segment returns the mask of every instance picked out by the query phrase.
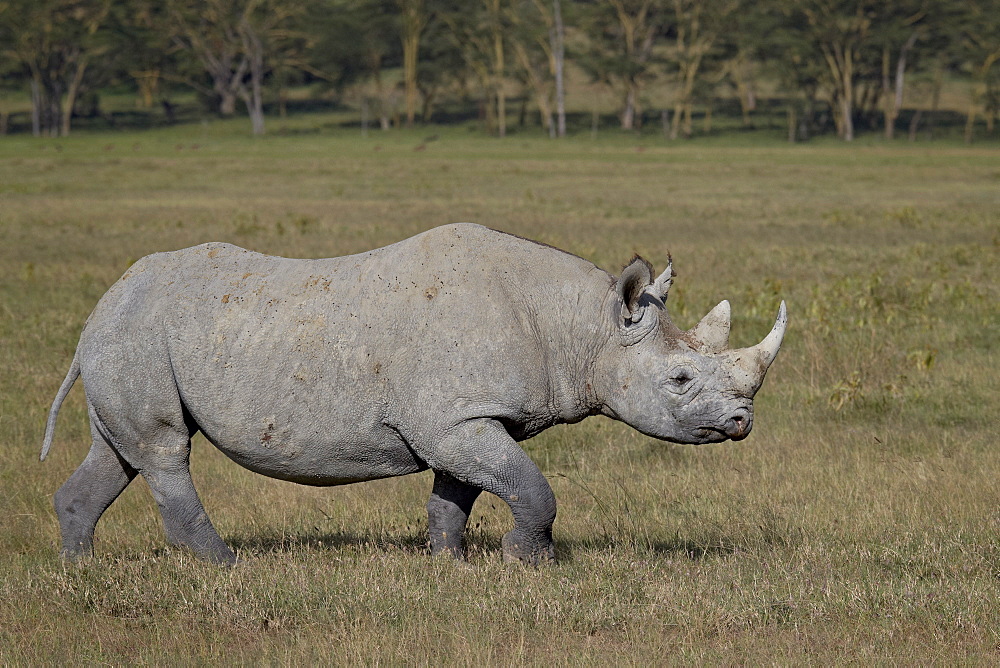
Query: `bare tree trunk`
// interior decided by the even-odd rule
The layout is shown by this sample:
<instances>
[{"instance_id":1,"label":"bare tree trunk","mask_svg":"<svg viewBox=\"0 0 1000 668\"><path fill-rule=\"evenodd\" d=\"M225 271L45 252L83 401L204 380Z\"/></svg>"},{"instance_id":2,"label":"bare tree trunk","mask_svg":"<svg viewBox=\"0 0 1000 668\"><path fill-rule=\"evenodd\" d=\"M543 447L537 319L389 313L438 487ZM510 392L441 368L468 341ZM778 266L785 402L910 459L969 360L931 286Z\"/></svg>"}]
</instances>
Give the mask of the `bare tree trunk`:
<instances>
[{"instance_id":1,"label":"bare tree trunk","mask_svg":"<svg viewBox=\"0 0 1000 668\"><path fill-rule=\"evenodd\" d=\"M38 137L42 135L41 124L42 102L41 96L40 85L37 77L33 76L31 80L32 116L32 132L33 136Z\"/></svg>"},{"instance_id":2,"label":"bare tree trunk","mask_svg":"<svg viewBox=\"0 0 1000 668\"><path fill-rule=\"evenodd\" d=\"M493 41L493 49L494 53L493 64L494 70L493 74L497 108L497 131L499 137L506 137L506 99L504 87L505 60L504 39L503 31L500 22L500 0L495 0L494 6L496 15L494 20Z\"/></svg>"},{"instance_id":3,"label":"bare tree trunk","mask_svg":"<svg viewBox=\"0 0 1000 668\"><path fill-rule=\"evenodd\" d=\"M239 91L246 105L252 126L252 132L255 136L264 134L265 130L262 97L262 87L264 72L263 53L264 49L260 39L248 20L245 17L240 26L241 35L246 56L249 61L250 80L251 88L249 93L241 82Z\"/></svg>"},{"instance_id":4,"label":"bare tree trunk","mask_svg":"<svg viewBox=\"0 0 1000 668\"><path fill-rule=\"evenodd\" d=\"M917 41L918 33L913 31L901 48L896 64L894 80L892 84L892 93L891 102L888 96L890 91L889 74L890 63L888 46L883 53L883 87L887 98L885 116L885 137L890 140L894 138L895 125L902 108L904 93L904 80L908 54Z\"/></svg>"},{"instance_id":5,"label":"bare tree trunk","mask_svg":"<svg viewBox=\"0 0 1000 668\"><path fill-rule=\"evenodd\" d=\"M620 120L622 129L625 130L631 130L635 128L636 102L637 94L636 87L633 83L629 83L627 88Z\"/></svg>"},{"instance_id":6,"label":"bare tree trunk","mask_svg":"<svg viewBox=\"0 0 1000 668\"><path fill-rule=\"evenodd\" d=\"M43 88L47 98L47 102L48 112L46 122L48 132L50 137L58 137L61 128L63 111L62 104L62 92L61 87L58 82L50 81L48 86Z\"/></svg>"},{"instance_id":7,"label":"bare tree trunk","mask_svg":"<svg viewBox=\"0 0 1000 668\"><path fill-rule=\"evenodd\" d=\"M406 127L412 127L415 119L418 88L417 86L419 45L422 33L426 25L426 17L424 5L424 0L397 0L397 5L401 11L402 26L401 39L403 50L403 61L406 115Z\"/></svg>"},{"instance_id":8,"label":"bare tree trunk","mask_svg":"<svg viewBox=\"0 0 1000 668\"><path fill-rule=\"evenodd\" d=\"M890 51L887 44L883 49L881 62L882 66L882 92L884 99L883 107L884 125L884 135L887 140L892 140L894 135L895 116L893 112L893 103L890 93Z\"/></svg>"},{"instance_id":9,"label":"bare tree trunk","mask_svg":"<svg viewBox=\"0 0 1000 668\"><path fill-rule=\"evenodd\" d=\"M66 111L62 118L61 131L61 136L70 136L71 121L76 99L82 84L84 74L88 65L88 60L87 56L82 56L78 62L76 70L68 88L66 98Z\"/></svg>"},{"instance_id":10,"label":"bare tree trunk","mask_svg":"<svg viewBox=\"0 0 1000 668\"><path fill-rule=\"evenodd\" d=\"M742 123L744 128L749 128L753 126L752 113L756 108L756 96L752 75L750 71L752 67L750 60L744 50L740 50L736 57L731 61L730 70L733 76L741 109Z\"/></svg>"},{"instance_id":11,"label":"bare tree trunk","mask_svg":"<svg viewBox=\"0 0 1000 668\"><path fill-rule=\"evenodd\" d=\"M434 101L436 101L435 93L435 89L421 89L421 94L423 101L421 112L421 117L424 123L427 124L431 122L432 118Z\"/></svg>"},{"instance_id":12,"label":"bare tree trunk","mask_svg":"<svg viewBox=\"0 0 1000 668\"><path fill-rule=\"evenodd\" d=\"M419 44L415 37L408 35L404 41L404 80L405 92L406 126L413 127L415 118L417 94L416 78L417 74L417 57Z\"/></svg>"},{"instance_id":13,"label":"bare tree trunk","mask_svg":"<svg viewBox=\"0 0 1000 668\"><path fill-rule=\"evenodd\" d=\"M553 10L554 24L551 37L555 68L556 128L556 137L565 137L566 131L565 102L564 71L565 50L564 45L564 28L561 11L560 0L553 0Z\"/></svg>"},{"instance_id":14,"label":"bare tree trunk","mask_svg":"<svg viewBox=\"0 0 1000 668\"><path fill-rule=\"evenodd\" d=\"M971 101L967 113L967 117L964 132L964 140L966 144L971 144L973 139L974 131L974 124L977 113L975 101Z\"/></svg>"},{"instance_id":15,"label":"bare tree trunk","mask_svg":"<svg viewBox=\"0 0 1000 668\"><path fill-rule=\"evenodd\" d=\"M870 26L870 21L862 16L860 7L851 27L852 35L842 36L840 41L821 42L820 47L827 65L833 89L833 104L834 118L839 137L845 141L853 141L854 137L853 114L854 110L855 58ZM829 18L807 11L811 25L822 26Z\"/></svg>"},{"instance_id":16,"label":"bare tree trunk","mask_svg":"<svg viewBox=\"0 0 1000 668\"><path fill-rule=\"evenodd\" d=\"M853 110L854 87L853 62L852 52L848 49L843 49L840 86L840 112L842 124L842 139L846 141L853 141L854 137Z\"/></svg>"},{"instance_id":17,"label":"bare tree trunk","mask_svg":"<svg viewBox=\"0 0 1000 668\"><path fill-rule=\"evenodd\" d=\"M139 107L143 109L151 109L153 105L159 86L159 81L160 71L155 70L133 71L129 71L129 75L134 79L139 90Z\"/></svg>"},{"instance_id":18,"label":"bare tree trunk","mask_svg":"<svg viewBox=\"0 0 1000 668\"><path fill-rule=\"evenodd\" d=\"M908 130L908 140L912 142L916 141L919 124L924 110L919 108L911 119Z\"/></svg>"},{"instance_id":19,"label":"bare tree trunk","mask_svg":"<svg viewBox=\"0 0 1000 668\"><path fill-rule=\"evenodd\" d=\"M227 89L223 89L219 92L220 96L219 113L223 116L231 116L235 114L237 100L237 96L232 92Z\"/></svg>"},{"instance_id":20,"label":"bare tree trunk","mask_svg":"<svg viewBox=\"0 0 1000 668\"><path fill-rule=\"evenodd\" d=\"M520 125L524 126L525 122L526 106L530 91L534 96L539 112L542 126L547 129L550 137L556 137L556 130L553 118L548 81L532 64L531 59L522 41L513 40L512 45L514 56L518 60L527 80L524 89L524 95L522 104Z\"/></svg>"},{"instance_id":21,"label":"bare tree trunk","mask_svg":"<svg viewBox=\"0 0 1000 668\"><path fill-rule=\"evenodd\" d=\"M692 122L693 90L697 71L700 65L700 57L681 66L682 88L675 105L674 120L670 138L674 140L682 133L687 138L691 138L693 131Z\"/></svg>"},{"instance_id":22,"label":"bare tree trunk","mask_svg":"<svg viewBox=\"0 0 1000 668\"><path fill-rule=\"evenodd\" d=\"M380 62L374 70L374 74L376 89L376 98L378 105L378 112L380 128L383 131L388 131L391 127L390 119L388 113L389 105L385 95L381 74Z\"/></svg>"}]
</instances>

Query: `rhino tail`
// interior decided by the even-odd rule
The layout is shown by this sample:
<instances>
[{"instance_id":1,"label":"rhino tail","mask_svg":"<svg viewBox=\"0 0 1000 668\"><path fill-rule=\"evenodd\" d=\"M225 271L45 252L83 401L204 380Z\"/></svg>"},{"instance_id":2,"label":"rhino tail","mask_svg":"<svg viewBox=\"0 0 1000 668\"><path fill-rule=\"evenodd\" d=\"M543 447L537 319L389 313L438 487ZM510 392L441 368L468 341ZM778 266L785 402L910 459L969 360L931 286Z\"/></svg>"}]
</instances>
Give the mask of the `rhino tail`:
<instances>
[{"instance_id":1,"label":"rhino tail","mask_svg":"<svg viewBox=\"0 0 1000 668\"><path fill-rule=\"evenodd\" d=\"M45 460L50 449L54 435L57 417L62 404L76 380L80 375L80 366L77 354L75 354L69 370L64 380L57 393L49 412L43 443L40 456L41 461Z\"/></svg>"}]
</instances>

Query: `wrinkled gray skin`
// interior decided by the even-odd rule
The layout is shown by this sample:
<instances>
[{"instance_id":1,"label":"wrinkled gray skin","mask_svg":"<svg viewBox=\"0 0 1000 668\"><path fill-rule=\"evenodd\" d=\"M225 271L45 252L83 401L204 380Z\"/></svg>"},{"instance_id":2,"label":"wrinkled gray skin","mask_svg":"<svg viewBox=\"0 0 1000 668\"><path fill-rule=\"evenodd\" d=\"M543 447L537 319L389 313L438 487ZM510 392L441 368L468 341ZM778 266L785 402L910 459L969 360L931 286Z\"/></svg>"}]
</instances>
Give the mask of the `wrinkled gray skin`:
<instances>
[{"instance_id":1,"label":"wrinkled gray skin","mask_svg":"<svg viewBox=\"0 0 1000 668\"><path fill-rule=\"evenodd\" d=\"M551 426L603 413L651 436L678 443L708 443L745 438L752 428L752 399L778 349L785 324L783 303L774 332L755 348L728 351L729 307L725 301L688 333L673 327L663 307L673 271L654 278L647 262L636 257L618 280L580 257L470 223L440 227L381 249L342 258L307 260L270 257L218 242L146 257L134 264L99 302L83 330L73 363L51 410L41 458L49 451L58 409L77 376L83 376L93 441L86 459L54 497L66 558L90 553L97 519L139 472L148 483L161 512L168 540L214 562L233 563L236 556L212 528L189 474L190 438L198 429L234 462L264 475L310 485L335 485L434 470L435 478L428 508L431 551L462 557L464 528L475 499L484 489L510 504L515 526L503 539L504 559L535 564L553 559L552 527L557 505L546 479L517 443Z\"/></svg>"}]
</instances>

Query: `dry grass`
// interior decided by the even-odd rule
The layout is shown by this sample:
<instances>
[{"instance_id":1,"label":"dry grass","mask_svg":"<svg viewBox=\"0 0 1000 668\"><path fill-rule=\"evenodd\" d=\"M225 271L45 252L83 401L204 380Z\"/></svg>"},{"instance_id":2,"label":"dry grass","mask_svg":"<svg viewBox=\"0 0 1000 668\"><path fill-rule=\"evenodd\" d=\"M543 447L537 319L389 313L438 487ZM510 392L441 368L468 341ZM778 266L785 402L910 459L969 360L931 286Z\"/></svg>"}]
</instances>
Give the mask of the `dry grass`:
<instances>
[{"instance_id":1,"label":"dry grass","mask_svg":"<svg viewBox=\"0 0 1000 668\"><path fill-rule=\"evenodd\" d=\"M487 664L812 663L995 664L1000 656L1000 452L996 447L1000 182L996 151L945 146L724 146L710 142L668 145L613 136L557 144L528 138L497 142L455 131L427 144L421 134L286 136L249 143L216 125L205 129L73 138L56 142L0 140L0 431L0 663L214 663ZM471 569L424 554L426 475L338 488L313 490L246 473L199 439L193 455L196 484L220 532L247 560L240 568L222 570L165 548L155 507L141 480L131 486L98 526L97 557L81 567L66 567L56 557L58 530L49 500L86 452L87 430L79 387L66 402L51 459L37 463L45 412L72 356L76 337L91 307L132 259L217 238L279 255L322 256L361 251L455 220L472 220L564 247L615 271L637 250L661 267L670 250L680 275L671 294L673 318L688 327L722 297L733 301L735 344L754 342L770 327L779 298L788 299L792 329L759 398L756 432L744 443L695 448L657 443L600 418L547 432L524 446L549 477L561 506L555 529L559 564L539 571L502 566L498 547L510 515L493 496L479 500L471 524Z\"/></svg>"}]
</instances>

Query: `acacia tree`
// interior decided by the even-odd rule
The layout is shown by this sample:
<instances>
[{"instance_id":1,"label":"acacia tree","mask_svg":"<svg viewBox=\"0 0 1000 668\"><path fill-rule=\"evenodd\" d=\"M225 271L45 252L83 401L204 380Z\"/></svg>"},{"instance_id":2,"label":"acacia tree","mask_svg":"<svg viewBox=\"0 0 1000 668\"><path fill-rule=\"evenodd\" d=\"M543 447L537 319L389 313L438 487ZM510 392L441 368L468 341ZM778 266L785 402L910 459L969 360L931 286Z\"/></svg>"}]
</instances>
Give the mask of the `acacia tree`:
<instances>
[{"instance_id":1,"label":"acacia tree","mask_svg":"<svg viewBox=\"0 0 1000 668\"><path fill-rule=\"evenodd\" d=\"M73 108L91 67L109 48L103 31L111 0L97 2L84 0L7 0L1 4L0 47L9 60L18 64L30 82L32 106L32 131L37 136L67 136L70 132Z\"/></svg>"},{"instance_id":2,"label":"acacia tree","mask_svg":"<svg viewBox=\"0 0 1000 668\"><path fill-rule=\"evenodd\" d=\"M227 117L235 113L237 99L243 100L251 120L253 135L264 134L263 87L269 59L278 58L281 51L304 38L290 28L292 21L303 9L302 4L291 0L169 0L168 7L173 30L173 38L177 45L193 54L211 81L211 87L206 87L195 77L184 78L185 83L205 93L214 94L219 102L219 113Z\"/></svg>"},{"instance_id":3,"label":"acacia tree","mask_svg":"<svg viewBox=\"0 0 1000 668\"><path fill-rule=\"evenodd\" d=\"M363 123L369 111L374 111L383 130L389 130L396 105L397 93L392 86L386 86L383 77L384 68L398 66L400 57L399 22L395 0L313 0L296 20L294 29L307 36L302 53L290 59L286 50L281 53L284 64L338 89L355 82L360 82Z\"/></svg>"},{"instance_id":4,"label":"acacia tree","mask_svg":"<svg viewBox=\"0 0 1000 668\"><path fill-rule=\"evenodd\" d=\"M546 0L521 0L515 4L511 15L512 29L509 34L511 46L517 65L517 72L524 84L525 89L531 91L539 111L543 125L552 137L565 136L565 111L563 102L561 120L561 135L559 121L553 116L557 95L557 73L561 78L562 58L557 52L561 46L560 37L556 34L559 29L555 12L560 9L556 0L554 9ZM561 15L557 19L561 25Z\"/></svg>"},{"instance_id":5,"label":"acacia tree","mask_svg":"<svg viewBox=\"0 0 1000 668\"><path fill-rule=\"evenodd\" d=\"M894 136L896 123L903 105L907 70L911 68L920 42L927 40L935 0L898 0L879 7L876 17L876 41L879 47L881 68L881 90L885 137L891 140Z\"/></svg>"},{"instance_id":6,"label":"acacia tree","mask_svg":"<svg viewBox=\"0 0 1000 668\"><path fill-rule=\"evenodd\" d=\"M692 133L692 111L695 87L702 65L726 27L726 21L741 4L739 0L671 0L668 11L675 34L671 55L677 69L679 88L675 99L674 118L669 137L674 140L682 133L689 138Z\"/></svg>"},{"instance_id":7,"label":"acacia tree","mask_svg":"<svg viewBox=\"0 0 1000 668\"><path fill-rule=\"evenodd\" d=\"M749 7L745 16L755 28L754 32L757 37L752 47L752 52L765 70L775 81L786 105L788 136L789 143L807 139L813 130L816 109L819 104L818 94L826 67L814 43L805 31L796 28L794 21L802 19L792 11L799 0L771 0L771 2Z\"/></svg>"},{"instance_id":8,"label":"acacia tree","mask_svg":"<svg viewBox=\"0 0 1000 668\"><path fill-rule=\"evenodd\" d=\"M428 23L429 18L425 0L395 0L399 15L399 30L403 53L403 64L405 95L406 123L408 127L412 127L414 122L417 104L418 80L418 61L421 38Z\"/></svg>"},{"instance_id":9,"label":"acacia tree","mask_svg":"<svg viewBox=\"0 0 1000 668\"><path fill-rule=\"evenodd\" d=\"M565 28L560 0L552 0L552 25L550 31L550 36L552 56L556 111L556 137L565 137L566 131L564 66L565 62Z\"/></svg>"},{"instance_id":10,"label":"acacia tree","mask_svg":"<svg viewBox=\"0 0 1000 668\"><path fill-rule=\"evenodd\" d=\"M445 6L445 3L435 2L435 10L431 15L421 43L417 76L417 88L422 99L421 119L425 124L431 121L435 105L446 90L454 87L465 89L469 73L465 51L456 39L452 24L449 19L451 11L462 11Z\"/></svg>"},{"instance_id":11,"label":"acacia tree","mask_svg":"<svg viewBox=\"0 0 1000 668\"><path fill-rule=\"evenodd\" d=\"M971 71L971 82L970 101L964 133L966 143L972 143L975 120L981 107L988 131L992 133L996 116L1000 110L1000 78L996 73L995 66L1000 60L1000 0L969 0L966 12L961 23L959 42L961 52L966 60Z\"/></svg>"},{"instance_id":12,"label":"acacia tree","mask_svg":"<svg viewBox=\"0 0 1000 668\"><path fill-rule=\"evenodd\" d=\"M449 12L442 18L448 26L454 44L458 48L467 67L479 84L484 94L484 107L487 130L501 137L506 136L506 94L504 86L508 68L507 49L512 18L510 8L504 0L481 0L474 7L460 12Z\"/></svg>"},{"instance_id":13,"label":"acacia tree","mask_svg":"<svg viewBox=\"0 0 1000 668\"><path fill-rule=\"evenodd\" d=\"M838 137L851 142L854 138L855 87L858 79L859 65L862 60L862 49L870 38L874 15L874 2L869 0L847 3L836 0L805 0L800 11L805 18L807 33L819 50L827 67L827 83L831 92L831 100Z\"/></svg>"},{"instance_id":14,"label":"acacia tree","mask_svg":"<svg viewBox=\"0 0 1000 668\"><path fill-rule=\"evenodd\" d=\"M622 100L619 116L621 127L627 130L635 129L641 116L641 92L645 84L652 76L652 59L654 43L662 28L662 0L606 0L592 5L585 17L584 28L590 39L589 47L581 56L580 63L595 81L599 81L618 92Z\"/></svg>"},{"instance_id":15,"label":"acacia tree","mask_svg":"<svg viewBox=\"0 0 1000 668\"><path fill-rule=\"evenodd\" d=\"M165 5L160 0L128 0L112 3L108 22L108 29L112 43L110 56L117 71L133 81L137 89L139 106L144 109L150 109L161 95L161 85L165 77L177 70L179 53L172 47Z\"/></svg>"}]
</instances>

